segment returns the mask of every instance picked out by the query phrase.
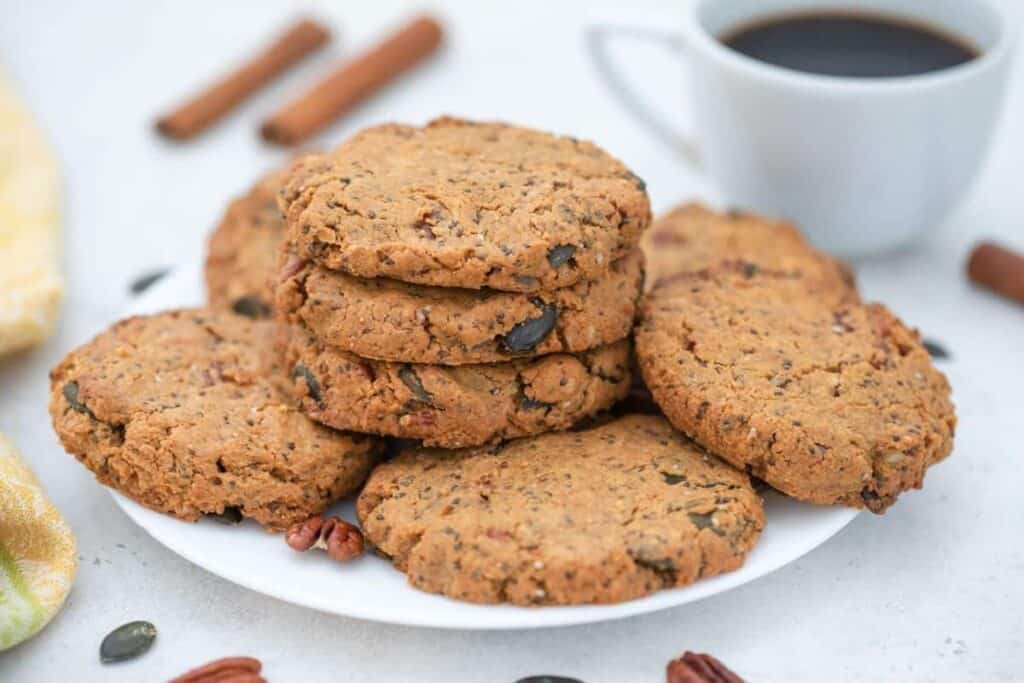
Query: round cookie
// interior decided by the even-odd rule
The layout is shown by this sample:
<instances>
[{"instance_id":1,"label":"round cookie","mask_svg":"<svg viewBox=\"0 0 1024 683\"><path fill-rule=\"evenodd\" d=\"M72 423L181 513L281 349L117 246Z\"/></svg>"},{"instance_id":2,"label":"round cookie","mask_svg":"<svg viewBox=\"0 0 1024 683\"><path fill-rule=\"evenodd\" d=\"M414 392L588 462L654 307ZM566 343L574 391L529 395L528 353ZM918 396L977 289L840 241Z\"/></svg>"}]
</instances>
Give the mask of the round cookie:
<instances>
[{"instance_id":1,"label":"round cookie","mask_svg":"<svg viewBox=\"0 0 1024 683\"><path fill-rule=\"evenodd\" d=\"M629 337L643 281L643 255L638 249L612 265L611 271L598 280L581 282L569 287L532 294L421 286L383 278L360 279L291 257L282 270L284 278L277 288L277 306L292 322L301 321L323 342L369 359L451 365L499 362L560 352L579 352Z\"/></svg>"},{"instance_id":2,"label":"round cookie","mask_svg":"<svg viewBox=\"0 0 1024 683\"><path fill-rule=\"evenodd\" d=\"M547 434L488 447L458 450L412 449L375 469L357 501L357 514L367 539L390 558L416 588L471 602L542 605L622 602L739 568L764 527L764 509L747 476L707 453L677 432L661 417L632 415L583 431Z\"/></svg>"},{"instance_id":3,"label":"round cookie","mask_svg":"<svg viewBox=\"0 0 1024 683\"><path fill-rule=\"evenodd\" d=\"M288 226L288 237L301 254L324 266L363 278L384 277L425 285L530 292L555 289L604 276L612 262L631 253L651 218L644 183L621 163L591 143L504 124L441 118L421 128L392 124L367 128L327 155L309 156L294 165L281 199Z\"/></svg>"},{"instance_id":4,"label":"round cookie","mask_svg":"<svg viewBox=\"0 0 1024 683\"><path fill-rule=\"evenodd\" d=\"M694 272L713 267L725 261L742 261L756 264L764 268L802 277L813 290L824 296L844 298L856 290L853 272L845 264L815 249L792 224L734 210L723 213L714 212L698 203L687 203L672 210L657 219L642 238L642 246L647 258L647 290L657 281L679 273Z\"/></svg>"},{"instance_id":5,"label":"round cookie","mask_svg":"<svg viewBox=\"0 0 1024 683\"><path fill-rule=\"evenodd\" d=\"M293 380L293 392L310 418L337 428L421 440L430 445L458 448L567 428L607 408L628 393L630 385L630 343L626 340L577 354L556 354L501 363L456 366L422 365L368 360L325 344L300 325L281 333L286 336L286 358Z\"/></svg>"},{"instance_id":6,"label":"round cookie","mask_svg":"<svg viewBox=\"0 0 1024 683\"><path fill-rule=\"evenodd\" d=\"M203 515L237 511L275 531L322 512L331 502L358 491L382 447L380 439L337 432L312 422L287 400L280 382L272 323L251 320L225 312L196 309L126 319L66 356L51 372L50 414L63 446L93 472L100 481L152 509L192 521Z\"/></svg>"},{"instance_id":7,"label":"round cookie","mask_svg":"<svg viewBox=\"0 0 1024 683\"><path fill-rule=\"evenodd\" d=\"M950 454L956 420L946 377L932 367L930 357L917 336L881 305L831 301L811 294L803 280L790 274L753 269L745 264L665 279L646 297L635 342L642 375L656 402L674 425L710 450L790 496L818 503L838 503L883 512L903 490L921 487L926 468Z\"/></svg>"},{"instance_id":8,"label":"round cookie","mask_svg":"<svg viewBox=\"0 0 1024 683\"><path fill-rule=\"evenodd\" d=\"M221 221L210 237L204 271L210 307L230 310L254 318L270 317L273 301L273 283L276 273L280 245L284 238L285 224L276 200L285 176L284 171L277 171L261 179L247 194L231 201Z\"/></svg>"}]
</instances>

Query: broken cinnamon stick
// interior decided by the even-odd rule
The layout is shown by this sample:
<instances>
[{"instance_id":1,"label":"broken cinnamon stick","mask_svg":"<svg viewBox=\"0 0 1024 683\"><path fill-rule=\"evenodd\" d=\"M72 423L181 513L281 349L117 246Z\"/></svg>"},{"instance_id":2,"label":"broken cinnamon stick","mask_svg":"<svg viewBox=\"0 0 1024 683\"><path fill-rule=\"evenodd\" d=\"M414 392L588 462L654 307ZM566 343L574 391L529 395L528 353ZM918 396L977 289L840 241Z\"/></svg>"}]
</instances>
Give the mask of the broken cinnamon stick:
<instances>
[{"instance_id":1,"label":"broken cinnamon stick","mask_svg":"<svg viewBox=\"0 0 1024 683\"><path fill-rule=\"evenodd\" d=\"M439 23L431 17L424 16L416 19L355 60L341 67L315 86L304 95L286 106L266 121L261 128L261 136L269 142L290 145L302 141L357 105L385 85L416 65L439 47L442 36L442 29Z\"/></svg>"},{"instance_id":2,"label":"broken cinnamon stick","mask_svg":"<svg viewBox=\"0 0 1024 683\"><path fill-rule=\"evenodd\" d=\"M995 243L984 242L977 245L972 252L968 264L968 273L971 280L1019 303L1024 304L1024 256Z\"/></svg>"},{"instance_id":3,"label":"broken cinnamon stick","mask_svg":"<svg viewBox=\"0 0 1024 683\"><path fill-rule=\"evenodd\" d=\"M229 112L245 99L269 83L289 68L327 43L331 37L328 30L314 21L302 20L292 26L263 51L234 71L198 94L181 107L157 121L156 128L162 135L177 140L186 140L198 134Z\"/></svg>"}]
</instances>

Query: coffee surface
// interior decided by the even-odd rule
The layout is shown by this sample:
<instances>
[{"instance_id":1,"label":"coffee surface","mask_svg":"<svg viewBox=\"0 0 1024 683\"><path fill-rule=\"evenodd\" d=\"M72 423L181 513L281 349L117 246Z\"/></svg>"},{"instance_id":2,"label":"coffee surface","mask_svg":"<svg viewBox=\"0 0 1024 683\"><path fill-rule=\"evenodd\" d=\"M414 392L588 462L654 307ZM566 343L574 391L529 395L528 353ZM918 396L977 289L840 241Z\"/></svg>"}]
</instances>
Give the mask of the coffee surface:
<instances>
[{"instance_id":1,"label":"coffee surface","mask_svg":"<svg viewBox=\"0 0 1024 683\"><path fill-rule=\"evenodd\" d=\"M875 15L824 13L814 14L784 15L741 27L722 37L721 42L732 49L760 61L795 70L825 75L866 78L909 76L933 72L963 64L978 56L977 50L959 39L927 26Z\"/></svg>"}]
</instances>

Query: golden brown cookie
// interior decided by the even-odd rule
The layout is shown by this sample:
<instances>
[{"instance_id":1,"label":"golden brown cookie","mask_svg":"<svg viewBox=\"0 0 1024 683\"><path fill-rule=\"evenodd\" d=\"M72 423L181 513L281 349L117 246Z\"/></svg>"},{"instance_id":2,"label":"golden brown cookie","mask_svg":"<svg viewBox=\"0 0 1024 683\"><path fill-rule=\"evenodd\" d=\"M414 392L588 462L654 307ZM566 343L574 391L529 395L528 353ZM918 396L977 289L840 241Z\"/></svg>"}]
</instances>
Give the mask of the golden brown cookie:
<instances>
[{"instance_id":1,"label":"golden brown cookie","mask_svg":"<svg viewBox=\"0 0 1024 683\"><path fill-rule=\"evenodd\" d=\"M374 470L357 502L357 513L367 539L393 560L415 588L473 602L539 605L621 602L739 568L765 525L762 503L746 475L705 452L659 417L632 415L588 430L541 435L489 447L462 450L412 449Z\"/></svg>"},{"instance_id":2,"label":"golden brown cookie","mask_svg":"<svg viewBox=\"0 0 1024 683\"><path fill-rule=\"evenodd\" d=\"M284 396L270 322L253 321L224 312L196 309L126 319L66 356L51 372L50 417L63 445L104 483L152 509L188 520L233 509L276 531L323 511L329 504L358 490L382 447L379 439L337 432L310 421Z\"/></svg>"},{"instance_id":3,"label":"golden brown cookie","mask_svg":"<svg viewBox=\"0 0 1024 683\"><path fill-rule=\"evenodd\" d=\"M556 354L501 363L465 365L453 367L368 360L325 344L300 325L283 331L287 364L293 377L293 391L310 418L337 428L421 440L427 444L456 448L566 428L607 408L626 395L630 386L630 343L626 340L577 354Z\"/></svg>"},{"instance_id":4,"label":"golden brown cookie","mask_svg":"<svg viewBox=\"0 0 1024 683\"><path fill-rule=\"evenodd\" d=\"M710 450L789 495L817 503L838 503L883 512L903 490L921 487L926 468L950 454L956 420L946 377L935 369L916 332L906 327L881 304L860 304L855 298L839 303L810 294L805 282L791 274L759 270L745 264L662 280L646 298L636 336L637 354L643 378L662 410L673 424Z\"/></svg>"},{"instance_id":5,"label":"golden brown cookie","mask_svg":"<svg viewBox=\"0 0 1024 683\"><path fill-rule=\"evenodd\" d=\"M642 238L642 246L647 258L647 289L651 289L656 281L679 273L694 272L715 266L724 261L741 261L803 277L810 287L824 296L846 297L856 288L852 271L843 263L818 251L807 242L798 229L789 223L735 210L722 213L715 212L698 203L692 202L680 206L659 217Z\"/></svg>"},{"instance_id":6,"label":"golden brown cookie","mask_svg":"<svg viewBox=\"0 0 1024 683\"><path fill-rule=\"evenodd\" d=\"M273 303L273 284L276 277L279 249L285 233L285 222L276 201L286 173L280 169L264 177L245 195L234 200L230 203L221 221L210 237L205 268L205 277L210 307L230 310L254 318L269 318Z\"/></svg>"},{"instance_id":7,"label":"golden brown cookie","mask_svg":"<svg viewBox=\"0 0 1024 683\"><path fill-rule=\"evenodd\" d=\"M638 249L613 265L610 271L599 280L581 282L570 287L533 294L421 286L383 278L362 279L326 269L310 261L287 260L282 271L284 278L277 288L277 308L290 322L302 322L323 342L369 359L451 365L498 362L559 352L579 352L629 337L643 280L643 255Z\"/></svg>"},{"instance_id":8,"label":"golden brown cookie","mask_svg":"<svg viewBox=\"0 0 1024 683\"><path fill-rule=\"evenodd\" d=\"M508 125L441 118L422 128L393 124L367 128L327 155L309 156L294 166L281 199L290 238L301 254L329 268L366 278L381 277L434 286L531 292L554 289L602 277L614 261L633 251L651 215L644 184L621 163L591 143Z\"/></svg>"}]
</instances>

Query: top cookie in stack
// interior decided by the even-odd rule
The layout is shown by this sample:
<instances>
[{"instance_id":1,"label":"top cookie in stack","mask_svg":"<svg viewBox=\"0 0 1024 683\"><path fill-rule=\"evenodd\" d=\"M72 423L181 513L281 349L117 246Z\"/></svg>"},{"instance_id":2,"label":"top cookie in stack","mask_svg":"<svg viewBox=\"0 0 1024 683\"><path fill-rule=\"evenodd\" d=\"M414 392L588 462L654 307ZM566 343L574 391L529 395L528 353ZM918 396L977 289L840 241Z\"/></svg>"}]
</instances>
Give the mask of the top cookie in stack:
<instances>
[{"instance_id":1,"label":"top cookie in stack","mask_svg":"<svg viewBox=\"0 0 1024 683\"><path fill-rule=\"evenodd\" d=\"M293 166L279 198L287 227L275 302L285 326L286 355L303 408L315 419L338 428L423 440L430 445L459 447L562 429L609 406L628 392L630 331L644 273L638 241L651 218L643 181L594 144L507 125L442 118L424 126L382 125L365 130L330 153L305 157Z\"/></svg>"}]
</instances>

